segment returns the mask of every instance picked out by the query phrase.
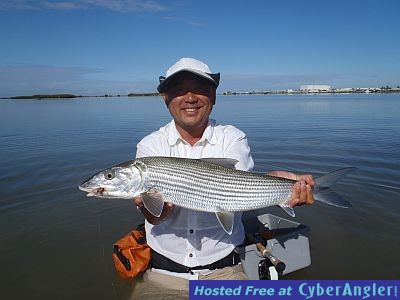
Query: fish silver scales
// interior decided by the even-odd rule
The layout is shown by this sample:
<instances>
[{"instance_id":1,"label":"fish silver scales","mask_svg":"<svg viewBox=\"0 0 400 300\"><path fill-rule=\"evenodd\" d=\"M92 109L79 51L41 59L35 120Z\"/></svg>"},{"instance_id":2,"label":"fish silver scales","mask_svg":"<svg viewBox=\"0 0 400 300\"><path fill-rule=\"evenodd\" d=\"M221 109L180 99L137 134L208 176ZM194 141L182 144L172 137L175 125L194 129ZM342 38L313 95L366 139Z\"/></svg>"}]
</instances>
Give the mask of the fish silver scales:
<instances>
[{"instance_id":1,"label":"fish silver scales","mask_svg":"<svg viewBox=\"0 0 400 300\"><path fill-rule=\"evenodd\" d=\"M279 205L291 216L295 215L289 204L290 198L295 181L283 178L237 170L233 169L237 161L233 159L222 158L191 159L171 157L144 157L117 165L100 172L84 182L78 187L82 190L88 192L88 196L93 196L105 198L124 198L129 199L141 195L143 203L147 210L155 216L160 216L165 202L171 202L176 205L191 209L215 213L218 220L226 232L231 233L233 226L233 212L251 210L274 205ZM348 207L352 205L328 188L355 168L344 168L329 173L315 180L314 199L340 207Z\"/></svg>"},{"instance_id":2,"label":"fish silver scales","mask_svg":"<svg viewBox=\"0 0 400 300\"><path fill-rule=\"evenodd\" d=\"M216 164L213 164L206 160L193 160L169 157L149 157L136 159L146 166L144 181L146 186L161 191L172 202L177 205L189 208L211 212L224 211L240 211L251 210L263 207L280 204L289 198L291 193L292 187L295 181L287 179L279 178L260 174L241 171ZM222 160L214 160L218 163Z\"/></svg>"}]
</instances>

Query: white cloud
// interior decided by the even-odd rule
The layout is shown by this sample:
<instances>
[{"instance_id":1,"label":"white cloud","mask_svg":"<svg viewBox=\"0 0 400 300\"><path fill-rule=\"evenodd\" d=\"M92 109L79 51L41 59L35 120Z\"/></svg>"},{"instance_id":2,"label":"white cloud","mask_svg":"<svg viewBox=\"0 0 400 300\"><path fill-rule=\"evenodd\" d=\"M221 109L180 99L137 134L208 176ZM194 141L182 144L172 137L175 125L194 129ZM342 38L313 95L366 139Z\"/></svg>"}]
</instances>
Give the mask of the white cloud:
<instances>
[{"instance_id":1,"label":"white cloud","mask_svg":"<svg viewBox=\"0 0 400 300\"><path fill-rule=\"evenodd\" d=\"M251 74L221 74L221 81L220 92L225 91L264 91L268 90L293 89L299 88L303 84L307 83L312 82L316 84L328 79L326 76L316 75L300 74L302 75L273 75Z\"/></svg>"},{"instance_id":2,"label":"white cloud","mask_svg":"<svg viewBox=\"0 0 400 300\"><path fill-rule=\"evenodd\" d=\"M80 10L100 8L113 11L122 12L158 12L167 10L167 7L157 1L149 0L116 0L112 1L104 0L87 0L47 1L21 0L2 0L0 3L0 10Z\"/></svg>"},{"instance_id":3,"label":"white cloud","mask_svg":"<svg viewBox=\"0 0 400 300\"><path fill-rule=\"evenodd\" d=\"M81 67L69 67L38 65L15 65L13 66L0 66L0 97L40 94L65 93L71 93L77 95L93 95L116 94L125 95L129 93L156 92L157 80L153 78L139 78L133 74L110 74L107 70ZM304 84L327 84L337 88L342 87L379 87L383 85L398 86L399 82L383 76L378 76L355 74L306 74L292 75L232 74L222 73L219 92L230 91L259 91L289 89L297 89ZM122 78L122 80L115 80L115 78ZM398 78L397 75L390 78Z\"/></svg>"},{"instance_id":4,"label":"white cloud","mask_svg":"<svg viewBox=\"0 0 400 300\"><path fill-rule=\"evenodd\" d=\"M202 27L206 26L206 24L202 22L190 21L189 20L188 24L193 26Z\"/></svg>"},{"instance_id":5,"label":"white cloud","mask_svg":"<svg viewBox=\"0 0 400 300\"><path fill-rule=\"evenodd\" d=\"M399 84L396 78L399 78L399 74L391 74L390 76L381 74L341 73L295 74L267 75L257 74L253 75L249 74L229 74L221 73L221 83L219 88L219 92L230 91L268 91L288 89L299 89L300 86L306 84L325 84L330 85L335 88L358 87L379 87L388 85L391 86L398 86Z\"/></svg>"},{"instance_id":6,"label":"white cloud","mask_svg":"<svg viewBox=\"0 0 400 300\"><path fill-rule=\"evenodd\" d=\"M156 92L156 80L136 79L132 79L127 76L127 80L119 81L104 79L91 79L89 75L104 73L104 70L79 67L62 67L39 65L19 65L15 66L0 66L0 97L40 94L63 93L70 93L78 95L126 94L133 92L141 93L142 92Z\"/></svg>"},{"instance_id":7,"label":"white cloud","mask_svg":"<svg viewBox=\"0 0 400 300\"><path fill-rule=\"evenodd\" d=\"M39 3L40 5L40 9L60 10L69 10L80 9L83 7L77 3L71 2L56 2L44 1Z\"/></svg>"},{"instance_id":8,"label":"white cloud","mask_svg":"<svg viewBox=\"0 0 400 300\"><path fill-rule=\"evenodd\" d=\"M175 16L166 16L162 18L165 19L163 20L174 22L179 21L179 18Z\"/></svg>"}]
</instances>

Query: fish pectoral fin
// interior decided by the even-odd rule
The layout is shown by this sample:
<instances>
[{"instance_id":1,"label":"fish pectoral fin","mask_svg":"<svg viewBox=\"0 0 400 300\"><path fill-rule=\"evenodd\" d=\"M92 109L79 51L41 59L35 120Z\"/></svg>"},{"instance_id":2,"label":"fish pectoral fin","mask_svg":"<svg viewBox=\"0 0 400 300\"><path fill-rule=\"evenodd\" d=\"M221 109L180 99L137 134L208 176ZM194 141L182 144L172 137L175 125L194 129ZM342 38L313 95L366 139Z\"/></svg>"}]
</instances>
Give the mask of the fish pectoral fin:
<instances>
[{"instance_id":1,"label":"fish pectoral fin","mask_svg":"<svg viewBox=\"0 0 400 300\"><path fill-rule=\"evenodd\" d=\"M295 217L295 213L293 208L291 207L289 202L290 202L289 200L285 202L278 205L286 212L286 213L292 217Z\"/></svg>"},{"instance_id":2,"label":"fish pectoral fin","mask_svg":"<svg viewBox=\"0 0 400 300\"><path fill-rule=\"evenodd\" d=\"M234 169L235 169L235 166L238 161L239 160L228 158L202 158L200 159L206 162L211 163L229 168Z\"/></svg>"},{"instance_id":3,"label":"fish pectoral fin","mask_svg":"<svg viewBox=\"0 0 400 300\"><path fill-rule=\"evenodd\" d=\"M142 201L145 208L153 215L159 218L161 214L163 209L165 197L164 196L161 192L153 189L141 194Z\"/></svg>"},{"instance_id":4,"label":"fish pectoral fin","mask_svg":"<svg viewBox=\"0 0 400 300\"><path fill-rule=\"evenodd\" d=\"M232 234L233 229L234 217L234 213L232 212L222 211L218 211L220 212L216 212L215 214L221 226L224 230L226 232L230 235Z\"/></svg>"}]
</instances>

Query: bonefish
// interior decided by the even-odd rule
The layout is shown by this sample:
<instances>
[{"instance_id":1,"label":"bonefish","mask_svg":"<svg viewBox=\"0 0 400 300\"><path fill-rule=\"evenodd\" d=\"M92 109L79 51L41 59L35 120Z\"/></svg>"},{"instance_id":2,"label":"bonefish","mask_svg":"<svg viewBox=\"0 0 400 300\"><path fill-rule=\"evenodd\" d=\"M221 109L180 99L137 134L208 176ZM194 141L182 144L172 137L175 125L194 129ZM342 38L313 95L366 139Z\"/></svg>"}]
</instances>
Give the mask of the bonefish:
<instances>
[{"instance_id":1,"label":"bonefish","mask_svg":"<svg viewBox=\"0 0 400 300\"><path fill-rule=\"evenodd\" d=\"M192 159L172 157L144 157L125 162L102 171L82 183L79 188L84 191L88 192L88 196L92 196L104 198L120 198L131 199L137 196L141 195L143 203L147 210L156 217L160 216L165 202L171 202L176 205L190 209L214 213L221 225L228 234L232 233L234 211L242 211L253 210L269 206L278 205L290 215L295 216L294 210L289 204L295 180L271 176L259 173L247 172L234 169L237 160L225 158ZM334 171L315 179L313 194L316 200L340 207L351 207L350 203L329 188L355 168L350 167Z\"/></svg>"}]
</instances>

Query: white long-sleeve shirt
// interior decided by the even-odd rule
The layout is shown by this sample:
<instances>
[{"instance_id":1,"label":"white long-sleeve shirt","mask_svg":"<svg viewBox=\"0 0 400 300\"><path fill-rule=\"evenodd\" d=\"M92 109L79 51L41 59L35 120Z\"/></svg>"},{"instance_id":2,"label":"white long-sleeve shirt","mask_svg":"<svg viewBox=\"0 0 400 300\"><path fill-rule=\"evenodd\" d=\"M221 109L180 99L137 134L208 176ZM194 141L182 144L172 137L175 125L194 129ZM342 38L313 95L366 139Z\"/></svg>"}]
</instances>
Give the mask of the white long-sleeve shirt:
<instances>
[{"instance_id":1,"label":"white long-sleeve shirt","mask_svg":"<svg viewBox=\"0 0 400 300\"><path fill-rule=\"evenodd\" d=\"M241 220L241 213L236 213L232 235L228 235L221 227L214 213L196 211L176 206L168 219L157 225L153 225L146 221L146 228L147 242L151 248L168 258L178 263L191 267L210 264L228 255L235 247L244 241L244 229ZM166 156L190 158L230 158L239 160L235 167L240 170L251 171L254 165L246 137L243 132L231 125L222 126L210 119L207 127L201 139L192 146L182 139L176 128L174 121L145 137L138 143L136 157L155 156Z\"/></svg>"}]
</instances>

